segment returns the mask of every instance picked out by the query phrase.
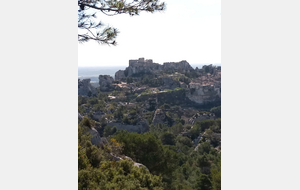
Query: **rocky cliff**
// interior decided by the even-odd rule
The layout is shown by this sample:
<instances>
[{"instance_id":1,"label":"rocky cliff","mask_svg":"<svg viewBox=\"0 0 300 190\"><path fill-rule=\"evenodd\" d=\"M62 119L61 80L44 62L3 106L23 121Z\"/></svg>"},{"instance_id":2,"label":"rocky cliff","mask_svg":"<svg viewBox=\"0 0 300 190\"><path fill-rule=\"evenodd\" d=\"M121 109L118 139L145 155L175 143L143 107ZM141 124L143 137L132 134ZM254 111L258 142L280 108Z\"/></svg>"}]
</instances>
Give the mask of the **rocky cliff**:
<instances>
[{"instance_id":1,"label":"rocky cliff","mask_svg":"<svg viewBox=\"0 0 300 190\"><path fill-rule=\"evenodd\" d=\"M120 80L126 78L124 70L120 70L116 72L115 75L115 80Z\"/></svg>"},{"instance_id":2,"label":"rocky cliff","mask_svg":"<svg viewBox=\"0 0 300 190\"><path fill-rule=\"evenodd\" d=\"M161 71L170 71L183 72L181 73L192 71L194 70L189 64L187 61L173 62L167 62L163 63L163 65L157 63L153 63L152 59L146 60L144 58L140 58L137 60L129 60L129 66L124 70L119 70L115 75L115 79L117 80L121 80L122 78L134 76L138 76L146 73L153 74L157 74Z\"/></svg>"},{"instance_id":3,"label":"rocky cliff","mask_svg":"<svg viewBox=\"0 0 300 190\"><path fill-rule=\"evenodd\" d=\"M178 72L182 73L189 72L194 70L187 61L183 60L184 61L176 62L165 62L163 65L163 70L171 71L174 72Z\"/></svg>"},{"instance_id":4,"label":"rocky cliff","mask_svg":"<svg viewBox=\"0 0 300 190\"><path fill-rule=\"evenodd\" d=\"M154 126L160 123L163 124L167 125L168 126L173 126L171 125L175 122L170 118L169 118L163 110L159 109L157 109L154 114L153 120L152 123Z\"/></svg>"},{"instance_id":5,"label":"rocky cliff","mask_svg":"<svg viewBox=\"0 0 300 190\"><path fill-rule=\"evenodd\" d=\"M185 93L183 93L178 96L176 94L178 93L167 94L159 93L155 95L150 95L150 98L156 98L159 102L166 101L170 103L179 104L177 103L189 104L192 102L198 105L205 104L209 104L213 102L221 102L221 68L211 65L205 65L200 69L194 70L187 61L173 62L166 62L161 65L157 63L153 63L152 59L146 60L144 58L140 58L137 60L129 60L129 66L124 70L119 70L115 75L115 79L118 80L124 79L127 77L141 77L145 74L153 74L161 81L158 87L156 88L160 91L167 89L173 90L179 87L184 89ZM143 97L138 97L137 100L141 99ZM166 72L162 75L161 71ZM169 97L164 97L167 95ZM171 97L168 95L173 95Z\"/></svg>"},{"instance_id":6,"label":"rocky cliff","mask_svg":"<svg viewBox=\"0 0 300 190\"><path fill-rule=\"evenodd\" d=\"M209 120L212 119L216 119L215 115L211 113L210 113L198 112L200 113L196 113L192 118L188 120L188 124L195 125L193 124L197 121Z\"/></svg>"},{"instance_id":7,"label":"rocky cliff","mask_svg":"<svg viewBox=\"0 0 300 190\"><path fill-rule=\"evenodd\" d=\"M78 79L78 95L85 96L92 96L97 94L97 92L95 88L90 84L91 79L84 79L82 80Z\"/></svg>"},{"instance_id":8,"label":"rocky cliff","mask_svg":"<svg viewBox=\"0 0 300 190\"><path fill-rule=\"evenodd\" d=\"M99 79L100 91L106 92L111 90L115 87L112 85L114 80L110 75L99 75Z\"/></svg>"},{"instance_id":9,"label":"rocky cliff","mask_svg":"<svg viewBox=\"0 0 300 190\"><path fill-rule=\"evenodd\" d=\"M90 128L89 127L88 132L91 136L92 137L91 140L92 144L95 145L99 146L103 146L103 145L108 143L106 138L104 137L100 137L99 133L98 132L95 128Z\"/></svg>"},{"instance_id":10,"label":"rocky cliff","mask_svg":"<svg viewBox=\"0 0 300 190\"><path fill-rule=\"evenodd\" d=\"M213 85L204 85L200 83L191 83L190 82L189 87L187 90L186 96L192 101L199 104L202 104L215 101L220 101L221 98L220 89L216 87Z\"/></svg>"}]
</instances>

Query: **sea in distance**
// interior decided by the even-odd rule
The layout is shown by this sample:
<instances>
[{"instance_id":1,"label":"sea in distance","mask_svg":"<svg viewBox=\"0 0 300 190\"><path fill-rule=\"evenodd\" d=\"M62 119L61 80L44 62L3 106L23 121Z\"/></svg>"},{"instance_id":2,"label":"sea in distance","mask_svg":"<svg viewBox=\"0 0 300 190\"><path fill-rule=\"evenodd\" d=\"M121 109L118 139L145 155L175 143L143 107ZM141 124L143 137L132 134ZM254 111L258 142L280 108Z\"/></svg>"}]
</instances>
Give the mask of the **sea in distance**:
<instances>
[{"instance_id":1,"label":"sea in distance","mask_svg":"<svg viewBox=\"0 0 300 190\"><path fill-rule=\"evenodd\" d=\"M126 70L124 69L128 66L98 66L93 67L78 67L78 79L84 79L89 78L91 79L91 83L97 86L99 79L98 80L99 75L109 75L113 77L113 78L115 77L115 73L119 70ZM200 69L204 65L210 65L208 64L190 64L194 69L197 67ZM211 65L221 66L221 64L219 63L215 63Z\"/></svg>"}]
</instances>

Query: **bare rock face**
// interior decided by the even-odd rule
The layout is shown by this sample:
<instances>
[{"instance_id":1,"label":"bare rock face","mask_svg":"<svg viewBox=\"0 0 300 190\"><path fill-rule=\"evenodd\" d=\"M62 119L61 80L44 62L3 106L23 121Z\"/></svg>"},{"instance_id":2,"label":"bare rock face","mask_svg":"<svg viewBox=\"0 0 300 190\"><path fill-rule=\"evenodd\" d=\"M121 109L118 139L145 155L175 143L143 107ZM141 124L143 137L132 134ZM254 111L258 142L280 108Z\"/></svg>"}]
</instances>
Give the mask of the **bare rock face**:
<instances>
[{"instance_id":1,"label":"bare rock face","mask_svg":"<svg viewBox=\"0 0 300 190\"><path fill-rule=\"evenodd\" d=\"M84 79L82 80L78 79L78 95L85 96L92 96L97 94L97 92L95 88L90 84L91 79Z\"/></svg>"},{"instance_id":2,"label":"bare rock face","mask_svg":"<svg viewBox=\"0 0 300 190\"><path fill-rule=\"evenodd\" d=\"M135 166L140 168L141 167L142 167L149 171L149 169L144 165L140 163L135 162L134 165Z\"/></svg>"},{"instance_id":3,"label":"bare rock face","mask_svg":"<svg viewBox=\"0 0 300 190\"><path fill-rule=\"evenodd\" d=\"M162 77L162 80L164 84L163 87L165 89L170 89L174 90L175 88L180 87L180 82L178 81L173 80L171 77Z\"/></svg>"},{"instance_id":4,"label":"bare rock face","mask_svg":"<svg viewBox=\"0 0 300 190\"><path fill-rule=\"evenodd\" d=\"M159 109L157 109L154 114L154 115L152 123L154 126L159 123L164 124L170 126L173 124L172 119L167 116L163 110Z\"/></svg>"},{"instance_id":5,"label":"bare rock face","mask_svg":"<svg viewBox=\"0 0 300 190\"><path fill-rule=\"evenodd\" d=\"M166 62L163 64L164 68L162 69L170 71L175 71L183 73L187 72L192 71L194 70L187 61L183 60L184 61L176 62Z\"/></svg>"},{"instance_id":6,"label":"bare rock face","mask_svg":"<svg viewBox=\"0 0 300 190\"><path fill-rule=\"evenodd\" d=\"M79 112L78 114L78 123L80 123L83 118L83 117Z\"/></svg>"},{"instance_id":7,"label":"bare rock face","mask_svg":"<svg viewBox=\"0 0 300 190\"><path fill-rule=\"evenodd\" d=\"M115 76L116 80L120 80L121 78L135 76L139 76L139 74L151 73L152 74L158 73L161 71L172 71L183 72L181 73L192 71L194 70L189 64L187 61L173 62L167 62L162 65L157 63L153 63L152 59L146 60L144 58L140 58L137 60L129 60L129 67L127 67L124 71L120 70L116 72Z\"/></svg>"},{"instance_id":8,"label":"bare rock face","mask_svg":"<svg viewBox=\"0 0 300 190\"><path fill-rule=\"evenodd\" d=\"M114 79L109 75L99 75L99 79L100 91L106 92L112 90L113 88L113 84L112 86Z\"/></svg>"},{"instance_id":9,"label":"bare rock face","mask_svg":"<svg viewBox=\"0 0 300 190\"><path fill-rule=\"evenodd\" d=\"M216 116L212 113L203 113L199 112L201 113L196 113L190 120L189 118L188 124L194 125L195 122L198 121L213 119L216 119Z\"/></svg>"},{"instance_id":10,"label":"bare rock face","mask_svg":"<svg viewBox=\"0 0 300 190\"><path fill-rule=\"evenodd\" d=\"M124 78L126 78L124 70L120 70L116 72L115 75L115 80L120 80Z\"/></svg>"},{"instance_id":11,"label":"bare rock face","mask_svg":"<svg viewBox=\"0 0 300 190\"><path fill-rule=\"evenodd\" d=\"M212 85L203 85L199 83L190 83L189 85L189 89L186 94L186 95L190 100L199 104L208 103L206 102L211 102L215 101L220 100L221 96L220 95L220 89Z\"/></svg>"},{"instance_id":12,"label":"bare rock face","mask_svg":"<svg viewBox=\"0 0 300 190\"><path fill-rule=\"evenodd\" d=\"M88 129L88 133L91 134L92 138L91 137L91 141L93 145L102 146L105 144L107 144L107 142L106 138L102 137L101 138L98 132L95 128L90 128L92 129Z\"/></svg>"},{"instance_id":13,"label":"bare rock face","mask_svg":"<svg viewBox=\"0 0 300 190\"><path fill-rule=\"evenodd\" d=\"M92 119L99 122L100 121L102 116L106 114L101 111L97 111L92 114Z\"/></svg>"},{"instance_id":14,"label":"bare rock face","mask_svg":"<svg viewBox=\"0 0 300 190\"><path fill-rule=\"evenodd\" d=\"M146 109L150 111L154 111L156 109L157 105L157 99L155 98L148 98L150 99L146 100L146 106L145 104Z\"/></svg>"},{"instance_id":15,"label":"bare rock face","mask_svg":"<svg viewBox=\"0 0 300 190\"><path fill-rule=\"evenodd\" d=\"M144 165L140 163L135 162L129 157L125 156L122 157L124 158L116 156L110 153L111 154L108 154L110 160L116 161L125 160L129 160L134 162L134 163L133 166L140 167L138 168L142 167L146 169L148 171L150 170Z\"/></svg>"}]
</instances>

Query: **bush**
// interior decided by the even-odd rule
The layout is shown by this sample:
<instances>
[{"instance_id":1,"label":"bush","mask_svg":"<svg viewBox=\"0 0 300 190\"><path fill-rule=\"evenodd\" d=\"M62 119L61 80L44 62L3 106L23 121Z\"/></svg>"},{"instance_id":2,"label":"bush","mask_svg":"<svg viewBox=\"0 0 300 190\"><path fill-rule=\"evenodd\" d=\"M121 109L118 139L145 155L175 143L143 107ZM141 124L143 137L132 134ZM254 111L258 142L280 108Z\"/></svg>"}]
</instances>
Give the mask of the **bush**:
<instances>
[{"instance_id":1,"label":"bush","mask_svg":"<svg viewBox=\"0 0 300 190\"><path fill-rule=\"evenodd\" d=\"M220 119L221 115L221 106L217 106L219 107L215 107L211 108L210 112L214 113L216 117L219 117Z\"/></svg>"},{"instance_id":2,"label":"bush","mask_svg":"<svg viewBox=\"0 0 300 190\"><path fill-rule=\"evenodd\" d=\"M117 130L115 126L113 127L109 125L105 126L103 135L106 137L110 136L116 133Z\"/></svg>"},{"instance_id":3,"label":"bush","mask_svg":"<svg viewBox=\"0 0 300 190\"><path fill-rule=\"evenodd\" d=\"M162 133L161 140L164 145L175 145L176 141L175 143L175 135L172 134L168 132L167 132L163 134Z\"/></svg>"},{"instance_id":4,"label":"bush","mask_svg":"<svg viewBox=\"0 0 300 190\"><path fill-rule=\"evenodd\" d=\"M209 153L211 149L210 143L206 142L202 142L204 143L200 143L200 147L198 149L199 154L201 154L201 155L205 153L209 154Z\"/></svg>"},{"instance_id":5,"label":"bush","mask_svg":"<svg viewBox=\"0 0 300 190\"><path fill-rule=\"evenodd\" d=\"M171 108L169 104L164 103L161 107L160 105L160 109L165 109L163 110L167 109L170 109Z\"/></svg>"},{"instance_id":6,"label":"bush","mask_svg":"<svg viewBox=\"0 0 300 190\"><path fill-rule=\"evenodd\" d=\"M80 125L90 128L92 128L92 124L90 120L85 116L80 123Z\"/></svg>"},{"instance_id":7,"label":"bush","mask_svg":"<svg viewBox=\"0 0 300 190\"><path fill-rule=\"evenodd\" d=\"M83 105L81 104L86 104L87 102L87 98L82 96L78 96L78 106Z\"/></svg>"},{"instance_id":8,"label":"bush","mask_svg":"<svg viewBox=\"0 0 300 190\"><path fill-rule=\"evenodd\" d=\"M153 134L149 133L140 134L136 133L131 133L122 131L113 136L117 141L123 144L124 146L122 153L130 157L137 162L142 163L155 175L164 174L168 175L172 173L175 168L174 168L177 164L176 153L170 150L163 146L160 140L156 138Z\"/></svg>"},{"instance_id":9,"label":"bush","mask_svg":"<svg viewBox=\"0 0 300 190\"><path fill-rule=\"evenodd\" d=\"M91 98L87 100L87 104L90 106L94 105L98 103L98 99L94 97L95 98Z\"/></svg>"}]
</instances>

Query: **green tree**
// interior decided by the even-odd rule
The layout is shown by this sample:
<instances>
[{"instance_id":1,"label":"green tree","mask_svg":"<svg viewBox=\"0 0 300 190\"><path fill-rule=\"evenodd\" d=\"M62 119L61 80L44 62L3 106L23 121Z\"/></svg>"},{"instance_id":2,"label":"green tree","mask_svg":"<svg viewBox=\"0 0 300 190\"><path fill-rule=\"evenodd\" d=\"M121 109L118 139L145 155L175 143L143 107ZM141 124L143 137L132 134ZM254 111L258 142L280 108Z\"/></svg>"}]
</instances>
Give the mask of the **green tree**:
<instances>
[{"instance_id":1,"label":"green tree","mask_svg":"<svg viewBox=\"0 0 300 190\"><path fill-rule=\"evenodd\" d=\"M165 3L160 3L159 0L133 0L129 1L117 0L78 0L78 28L81 29L78 35L78 42L86 42L92 40L102 44L106 44L117 45L115 40L119 31L115 28L109 27L99 30L99 29L104 27L103 23L95 21L97 13L102 13L106 15L111 16L121 14L127 14L132 16L139 15L141 11L146 12L150 12L163 11L165 8Z\"/></svg>"},{"instance_id":2,"label":"green tree","mask_svg":"<svg viewBox=\"0 0 300 190\"><path fill-rule=\"evenodd\" d=\"M208 175L204 174L200 174L200 175L197 181L196 189L199 190L211 190L212 186L212 184L210 180Z\"/></svg>"},{"instance_id":3,"label":"green tree","mask_svg":"<svg viewBox=\"0 0 300 190\"><path fill-rule=\"evenodd\" d=\"M167 133L162 134L161 139L162 143L165 145L175 145L176 141L175 140L175 135L174 135L171 133L165 132Z\"/></svg>"},{"instance_id":4,"label":"green tree","mask_svg":"<svg viewBox=\"0 0 300 190\"><path fill-rule=\"evenodd\" d=\"M117 130L115 126L113 127L109 125L105 126L103 134L106 138L107 137L114 134L114 132L115 134Z\"/></svg>"},{"instance_id":5,"label":"green tree","mask_svg":"<svg viewBox=\"0 0 300 190\"><path fill-rule=\"evenodd\" d=\"M107 147L111 144L104 145L104 148L97 147L91 144L91 136L87 132L87 127L80 123L78 126L78 189L91 189L95 190L110 189L130 189L143 190L147 189L152 190L163 190L164 185L161 177L153 175L143 167L139 167L133 166L134 162L128 160L112 161L109 160L108 153L112 151L112 147Z\"/></svg>"},{"instance_id":6,"label":"green tree","mask_svg":"<svg viewBox=\"0 0 300 190\"><path fill-rule=\"evenodd\" d=\"M127 84L133 83L133 78L131 77L127 77L126 80Z\"/></svg>"},{"instance_id":7,"label":"green tree","mask_svg":"<svg viewBox=\"0 0 300 190\"><path fill-rule=\"evenodd\" d=\"M219 107L215 107L211 108L210 112L214 113L216 117L219 117L220 119L221 115L221 106L217 106Z\"/></svg>"},{"instance_id":8,"label":"green tree","mask_svg":"<svg viewBox=\"0 0 300 190\"><path fill-rule=\"evenodd\" d=\"M156 138L153 134L149 133L140 134L134 133L130 133L125 131L121 131L113 136L116 140L124 145L123 151L122 153L130 157L137 162L144 164L150 171L152 173L156 175L161 174L171 174L177 165L177 161L175 152L171 151L166 147L164 147L160 140Z\"/></svg>"},{"instance_id":9,"label":"green tree","mask_svg":"<svg viewBox=\"0 0 300 190\"><path fill-rule=\"evenodd\" d=\"M177 135L183 131L183 127L182 123L178 123L176 124L173 126L172 126L170 130L171 130L174 135Z\"/></svg>"},{"instance_id":10,"label":"green tree","mask_svg":"<svg viewBox=\"0 0 300 190\"><path fill-rule=\"evenodd\" d=\"M221 162L219 162L217 166L217 167L211 169L212 182L213 190L221 190Z\"/></svg>"},{"instance_id":11,"label":"green tree","mask_svg":"<svg viewBox=\"0 0 300 190\"><path fill-rule=\"evenodd\" d=\"M211 149L210 143L206 142L202 142L204 143L201 143L199 149L198 147L198 152L201 154L207 153L208 155Z\"/></svg>"}]
</instances>

